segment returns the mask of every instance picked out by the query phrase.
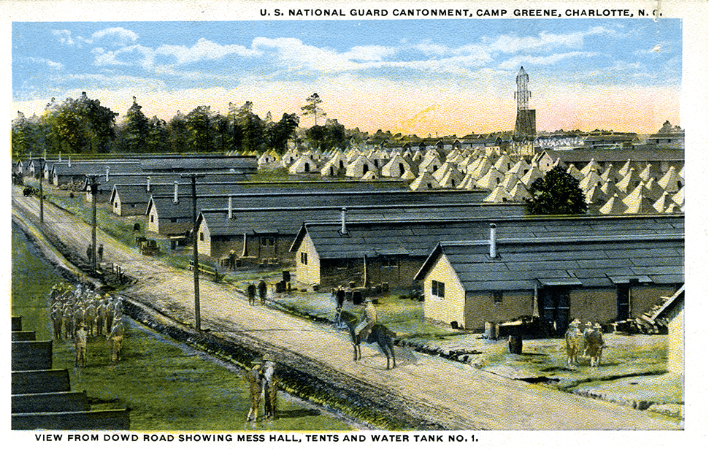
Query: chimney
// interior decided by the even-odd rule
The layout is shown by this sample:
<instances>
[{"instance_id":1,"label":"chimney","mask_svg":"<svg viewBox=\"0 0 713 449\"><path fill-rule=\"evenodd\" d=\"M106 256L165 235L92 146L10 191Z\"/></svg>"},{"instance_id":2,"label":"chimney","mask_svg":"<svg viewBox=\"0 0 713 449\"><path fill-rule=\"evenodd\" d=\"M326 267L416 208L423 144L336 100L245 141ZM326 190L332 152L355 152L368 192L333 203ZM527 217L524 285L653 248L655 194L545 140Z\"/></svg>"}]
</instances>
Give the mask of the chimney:
<instances>
[{"instance_id":1,"label":"chimney","mask_svg":"<svg viewBox=\"0 0 713 449\"><path fill-rule=\"evenodd\" d=\"M346 220L346 215L347 209L346 207L342 207L341 214L341 228L340 232L342 235L346 235L347 233Z\"/></svg>"},{"instance_id":2,"label":"chimney","mask_svg":"<svg viewBox=\"0 0 713 449\"><path fill-rule=\"evenodd\" d=\"M68 160L68 167L71 167L71 157L69 157Z\"/></svg>"},{"instance_id":3,"label":"chimney","mask_svg":"<svg viewBox=\"0 0 713 449\"><path fill-rule=\"evenodd\" d=\"M233 218L232 199L232 196L229 196L228 199L228 218L231 219Z\"/></svg>"},{"instance_id":4,"label":"chimney","mask_svg":"<svg viewBox=\"0 0 713 449\"><path fill-rule=\"evenodd\" d=\"M151 176L147 177L146 191L149 192L151 191Z\"/></svg>"},{"instance_id":5,"label":"chimney","mask_svg":"<svg viewBox=\"0 0 713 449\"><path fill-rule=\"evenodd\" d=\"M108 182L109 182L109 177L110 167L107 166L106 168L105 181Z\"/></svg>"},{"instance_id":6,"label":"chimney","mask_svg":"<svg viewBox=\"0 0 713 449\"><path fill-rule=\"evenodd\" d=\"M61 150L59 153L59 160L61 163L62 159Z\"/></svg>"},{"instance_id":7,"label":"chimney","mask_svg":"<svg viewBox=\"0 0 713 449\"><path fill-rule=\"evenodd\" d=\"M178 185L179 185L178 181L174 181L174 197L173 202L174 204L178 204L179 200L178 195Z\"/></svg>"},{"instance_id":8,"label":"chimney","mask_svg":"<svg viewBox=\"0 0 713 449\"><path fill-rule=\"evenodd\" d=\"M489 254L490 258L494 258L493 259L498 257L497 253L496 232L496 225L492 223L490 225Z\"/></svg>"}]
</instances>

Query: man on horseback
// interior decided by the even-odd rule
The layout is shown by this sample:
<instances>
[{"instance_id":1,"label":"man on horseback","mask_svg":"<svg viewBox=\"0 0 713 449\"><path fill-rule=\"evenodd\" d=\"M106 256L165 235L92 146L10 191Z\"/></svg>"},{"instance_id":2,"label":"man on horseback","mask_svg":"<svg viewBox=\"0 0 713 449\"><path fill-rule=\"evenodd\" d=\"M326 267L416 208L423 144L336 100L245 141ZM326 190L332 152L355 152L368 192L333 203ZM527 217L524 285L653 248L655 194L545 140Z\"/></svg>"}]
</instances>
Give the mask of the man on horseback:
<instances>
[{"instance_id":1,"label":"man on horseback","mask_svg":"<svg viewBox=\"0 0 713 449\"><path fill-rule=\"evenodd\" d=\"M364 302L364 316L362 320L356 328L355 332L361 340L366 340L368 337L372 329L377 322L378 318L376 310L371 299L367 298Z\"/></svg>"}]
</instances>

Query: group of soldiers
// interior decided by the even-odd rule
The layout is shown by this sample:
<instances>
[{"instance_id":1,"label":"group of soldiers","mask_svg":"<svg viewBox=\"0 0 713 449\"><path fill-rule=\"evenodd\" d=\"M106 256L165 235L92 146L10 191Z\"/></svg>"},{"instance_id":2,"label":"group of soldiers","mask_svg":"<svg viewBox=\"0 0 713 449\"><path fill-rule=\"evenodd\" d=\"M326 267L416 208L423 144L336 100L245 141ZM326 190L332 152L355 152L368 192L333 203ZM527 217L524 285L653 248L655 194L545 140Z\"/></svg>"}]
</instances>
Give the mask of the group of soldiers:
<instances>
[{"instance_id":1,"label":"group of soldiers","mask_svg":"<svg viewBox=\"0 0 713 449\"><path fill-rule=\"evenodd\" d=\"M277 380L275 376L275 358L270 354L266 354L261 358L257 358L252 361L252 365L246 376L250 387L250 407L247 419L248 422L255 422L259 411L261 401L264 399L264 409L263 420L269 420L274 418L276 410L277 388Z\"/></svg>"},{"instance_id":2,"label":"group of soldiers","mask_svg":"<svg viewBox=\"0 0 713 449\"><path fill-rule=\"evenodd\" d=\"M567 355L567 366L578 365L578 357L581 355L590 359L589 365L593 367L599 366L604 345L601 325L598 322L593 325L590 321L584 325L584 329L582 332L579 327L581 323L578 319L574 319L570 324L565 334L565 343Z\"/></svg>"},{"instance_id":3,"label":"group of soldiers","mask_svg":"<svg viewBox=\"0 0 713 449\"><path fill-rule=\"evenodd\" d=\"M267 294L267 285L264 279L260 279L257 288L255 284L251 283L247 286L246 290L246 294L248 298L249 305L255 305L256 291L259 296L261 305L264 305L266 300Z\"/></svg>"},{"instance_id":4,"label":"group of soldiers","mask_svg":"<svg viewBox=\"0 0 713 449\"><path fill-rule=\"evenodd\" d=\"M118 362L122 344L124 331L123 322L123 300L120 296L114 297L108 294L100 294L78 283L75 288L66 282L53 285L50 295L50 314L53 324L55 341L71 340L75 343L76 353L75 366L80 367L86 366L86 358L87 338L92 337L101 337L105 335L107 340L111 342L111 359L114 364Z\"/></svg>"}]
</instances>

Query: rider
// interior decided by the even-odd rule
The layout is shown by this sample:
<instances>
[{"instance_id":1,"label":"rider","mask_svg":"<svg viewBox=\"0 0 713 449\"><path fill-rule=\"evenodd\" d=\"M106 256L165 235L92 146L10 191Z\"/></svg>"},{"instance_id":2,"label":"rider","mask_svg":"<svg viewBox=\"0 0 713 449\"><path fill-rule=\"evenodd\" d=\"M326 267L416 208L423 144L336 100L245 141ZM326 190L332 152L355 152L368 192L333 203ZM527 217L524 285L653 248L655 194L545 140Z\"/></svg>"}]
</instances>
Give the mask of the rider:
<instances>
[{"instance_id":1,"label":"rider","mask_svg":"<svg viewBox=\"0 0 713 449\"><path fill-rule=\"evenodd\" d=\"M372 301L369 297L364 302L364 318L355 329L355 333L363 340L367 339L372 329L376 323L378 319L377 313Z\"/></svg>"}]
</instances>

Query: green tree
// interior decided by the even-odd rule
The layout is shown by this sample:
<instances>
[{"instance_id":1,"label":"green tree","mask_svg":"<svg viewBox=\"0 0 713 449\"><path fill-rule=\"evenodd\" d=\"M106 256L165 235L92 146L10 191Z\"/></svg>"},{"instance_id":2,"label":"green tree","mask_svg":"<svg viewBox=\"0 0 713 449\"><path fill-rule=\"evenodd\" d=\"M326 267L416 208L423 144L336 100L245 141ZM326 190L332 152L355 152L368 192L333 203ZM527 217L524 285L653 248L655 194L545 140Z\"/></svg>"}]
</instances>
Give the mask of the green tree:
<instances>
[{"instance_id":1,"label":"green tree","mask_svg":"<svg viewBox=\"0 0 713 449\"><path fill-rule=\"evenodd\" d=\"M166 122L154 116L148 122L148 133L146 143L146 151L149 153L164 153L170 151L169 136L169 131Z\"/></svg>"},{"instance_id":2,"label":"green tree","mask_svg":"<svg viewBox=\"0 0 713 449\"><path fill-rule=\"evenodd\" d=\"M188 133L188 149L192 152L209 152L213 150L213 140L212 113L209 106L198 106L186 116L186 121Z\"/></svg>"},{"instance_id":3,"label":"green tree","mask_svg":"<svg viewBox=\"0 0 713 449\"><path fill-rule=\"evenodd\" d=\"M557 166L546 173L544 177L535 181L531 186L530 191L532 198L527 200L527 209L530 214L539 215L582 214L587 211L584 193L579 187L577 180L572 176L566 172L564 168Z\"/></svg>"},{"instance_id":4,"label":"green tree","mask_svg":"<svg viewBox=\"0 0 713 449\"><path fill-rule=\"evenodd\" d=\"M148 136L149 126L149 121L141 110L141 106L137 104L136 97L133 97L133 105L128 109L124 125L126 129L126 133L124 137L126 140L126 151L133 153L142 153L146 152L146 144Z\"/></svg>"},{"instance_id":5,"label":"green tree","mask_svg":"<svg viewBox=\"0 0 713 449\"><path fill-rule=\"evenodd\" d=\"M265 132L267 144L269 148L276 150L280 155L284 154L287 148L287 144L289 140L293 135L299 124L299 118L296 113L291 114L283 113L282 118L277 122L267 123Z\"/></svg>"},{"instance_id":6,"label":"green tree","mask_svg":"<svg viewBox=\"0 0 713 449\"><path fill-rule=\"evenodd\" d=\"M115 120L118 114L101 105L99 101L88 98L84 91L79 99L67 98L60 106L56 106L53 100L45 111L51 116L48 121L51 125L51 138L55 150L70 153L105 153L110 151L115 135Z\"/></svg>"},{"instance_id":7,"label":"green tree","mask_svg":"<svg viewBox=\"0 0 713 449\"><path fill-rule=\"evenodd\" d=\"M169 151L176 153L186 152L188 148L189 136L188 124L187 123L186 116L179 111L176 114L169 122L167 127L169 144Z\"/></svg>"},{"instance_id":8,"label":"green tree","mask_svg":"<svg viewBox=\"0 0 713 449\"><path fill-rule=\"evenodd\" d=\"M237 120L242 132L241 146L243 151L251 152L262 151L265 146L265 123L252 111L253 103L247 100L246 103L237 110Z\"/></svg>"},{"instance_id":9,"label":"green tree","mask_svg":"<svg viewBox=\"0 0 713 449\"><path fill-rule=\"evenodd\" d=\"M314 116L314 125L317 126L318 118L325 117L326 113L318 106L322 103L322 101L317 93L313 93L311 96L306 99L307 104L301 108L303 116Z\"/></svg>"}]
</instances>

